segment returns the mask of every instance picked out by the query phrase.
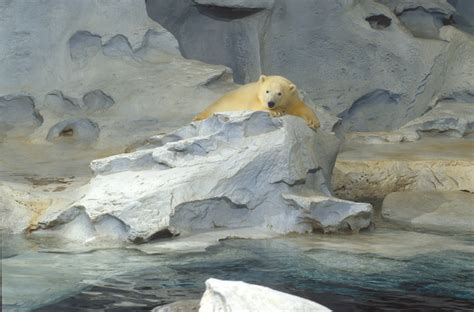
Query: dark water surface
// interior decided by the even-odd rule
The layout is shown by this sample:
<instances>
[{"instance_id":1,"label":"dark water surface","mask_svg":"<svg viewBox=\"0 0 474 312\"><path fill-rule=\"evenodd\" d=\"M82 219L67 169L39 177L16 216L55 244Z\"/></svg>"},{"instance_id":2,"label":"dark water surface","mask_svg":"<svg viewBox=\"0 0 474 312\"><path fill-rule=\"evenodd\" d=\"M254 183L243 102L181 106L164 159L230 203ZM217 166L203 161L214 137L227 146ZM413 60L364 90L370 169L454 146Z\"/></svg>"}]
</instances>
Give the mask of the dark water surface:
<instances>
[{"instance_id":1,"label":"dark water surface","mask_svg":"<svg viewBox=\"0 0 474 312\"><path fill-rule=\"evenodd\" d=\"M149 310L156 306L180 300L199 299L203 292L205 280L211 277L229 280L238 280L266 286L315 301L337 311L474 311L474 255L471 250L432 251L403 257L392 257L378 253L358 252L320 248L300 248L300 244L289 238L265 240L228 240L201 253L148 255L132 249L105 249L76 254L44 252L36 245L25 242L19 250L12 249L10 244L3 247L2 272L3 311L140 311Z\"/></svg>"}]
</instances>

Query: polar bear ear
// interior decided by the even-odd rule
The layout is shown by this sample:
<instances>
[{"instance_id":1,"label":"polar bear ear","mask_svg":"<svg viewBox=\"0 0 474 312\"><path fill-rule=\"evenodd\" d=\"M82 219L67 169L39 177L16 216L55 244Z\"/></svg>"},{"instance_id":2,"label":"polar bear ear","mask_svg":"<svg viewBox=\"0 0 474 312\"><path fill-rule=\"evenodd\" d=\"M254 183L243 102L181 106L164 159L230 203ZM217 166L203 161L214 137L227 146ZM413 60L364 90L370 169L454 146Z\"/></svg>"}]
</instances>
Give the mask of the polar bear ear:
<instances>
[{"instance_id":1,"label":"polar bear ear","mask_svg":"<svg viewBox=\"0 0 474 312\"><path fill-rule=\"evenodd\" d=\"M290 84L289 89L292 94L294 91L296 91L296 85L292 84Z\"/></svg>"},{"instance_id":2,"label":"polar bear ear","mask_svg":"<svg viewBox=\"0 0 474 312\"><path fill-rule=\"evenodd\" d=\"M268 76L262 75L259 77L259 82L261 83L265 81L267 77Z\"/></svg>"}]
</instances>

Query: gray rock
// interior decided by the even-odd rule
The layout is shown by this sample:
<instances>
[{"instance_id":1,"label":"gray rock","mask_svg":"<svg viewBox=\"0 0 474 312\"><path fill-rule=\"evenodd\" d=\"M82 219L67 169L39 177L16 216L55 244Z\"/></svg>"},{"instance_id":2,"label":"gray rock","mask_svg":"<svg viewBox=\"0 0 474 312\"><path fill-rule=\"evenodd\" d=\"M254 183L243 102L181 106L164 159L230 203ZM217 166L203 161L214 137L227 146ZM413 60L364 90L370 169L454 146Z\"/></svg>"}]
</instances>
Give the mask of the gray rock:
<instances>
[{"instance_id":1,"label":"gray rock","mask_svg":"<svg viewBox=\"0 0 474 312\"><path fill-rule=\"evenodd\" d=\"M23 95L8 95L0 97L0 138L6 136L13 137L29 135L31 133L43 123L43 118L36 109L34 101L32 97Z\"/></svg>"},{"instance_id":2,"label":"gray rock","mask_svg":"<svg viewBox=\"0 0 474 312\"><path fill-rule=\"evenodd\" d=\"M52 91L46 95L41 108L43 110L50 111L59 114L73 114L77 113L80 109L80 105L78 100L74 98L66 96L60 91Z\"/></svg>"},{"instance_id":3,"label":"gray rock","mask_svg":"<svg viewBox=\"0 0 474 312\"><path fill-rule=\"evenodd\" d=\"M130 44L128 40L124 35L118 34L113 37L102 46L102 50L104 54L108 56L119 57L132 57L133 52Z\"/></svg>"},{"instance_id":4,"label":"gray rock","mask_svg":"<svg viewBox=\"0 0 474 312\"><path fill-rule=\"evenodd\" d=\"M271 10L233 10L229 8L197 6L191 1L151 0L146 2L149 16L163 25L177 37L183 56L215 64L225 64L233 69L235 80L240 83L256 80L261 73L283 75L295 82L300 89L306 91L310 100L331 113L347 120L348 130L373 131L395 130L412 119L420 116L428 109L443 83L443 68L434 67L447 44L440 40L420 40L408 32L391 9L384 5L367 0L359 1L336 0L310 1L299 1L289 5L287 1L276 0ZM455 10L445 1L438 1L434 4L424 0L423 5L432 14L448 14ZM411 10L413 5L406 3L401 7Z\"/></svg>"},{"instance_id":5,"label":"gray rock","mask_svg":"<svg viewBox=\"0 0 474 312\"><path fill-rule=\"evenodd\" d=\"M14 234L22 233L26 229L27 229L34 215L33 210L26 207L25 205L21 204L15 191L11 188L7 186L0 182L0 212L1 216L0 230L9 233L16 233Z\"/></svg>"},{"instance_id":6,"label":"gray rock","mask_svg":"<svg viewBox=\"0 0 474 312\"><path fill-rule=\"evenodd\" d=\"M315 302L268 288L239 281L227 281L211 278L206 281L206 290L201 299L200 304L199 312L206 312L221 311L226 312L237 311L248 312L257 310L260 311L267 311L284 312L288 311L315 312L330 312L331 310L326 307Z\"/></svg>"},{"instance_id":7,"label":"gray rock","mask_svg":"<svg viewBox=\"0 0 474 312\"><path fill-rule=\"evenodd\" d=\"M356 231L369 225L371 214L371 205L340 201L330 196L330 180L339 144L334 134L312 130L306 126L303 119L291 116L272 118L265 112L221 113L199 123L193 123L154 140L156 145L133 153L118 155L92 162L91 167L95 174L82 198L69 208L83 207L93 224L101 216L106 215L115 218L127 227L128 239L134 241L143 241L166 233L174 234L221 228L261 227L278 233L323 231L330 232L342 230ZM42 228L54 228L56 215L46 214L40 224Z\"/></svg>"},{"instance_id":8,"label":"gray rock","mask_svg":"<svg viewBox=\"0 0 474 312\"><path fill-rule=\"evenodd\" d=\"M415 10L419 8L424 10L429 13L439 13L447 16L452 14L455 12L455 8L450 4L448 0L375 0L378 2L383 4L387 6L394 11L397 15L402 13L405 11Z\"/></svg>"},{"instance_id":9,"label":"gray rock","mask_svg":"<svg viewBox=\"0 0 474 312\"><path fill-rule=\"evenodd\" d=\"M240 9L219 6L197 5L193 0L175 1L159 1L147 1L147 11L149 16L169 30L179 41L181 53L187 58L193 58L211 64L222 64L232 68L234 75L234 80L239 83L255 81L261 73L260 48L260 38L263 33L263 25L268 14L269 10Z\"/></svg>"},{"instance_id":10,"label":"gray rock","mask_svg":"<svg viewBox=\"0 0 474 312\"><path fill-rule=\"evenodd\" d=\"M135 60L136 59L153 63L158 63L163 61L162 52L172 55L180 55L179 46L174 37L170 33L166 31L148 30L144 36L142 44L134 53Z\"/></svg>"},{"instance_id":11,"label":"gray rock","mask_svg":"<svg viewBox=\"0 0 474 312\"><path fill-rule=\"evenodd\" d=\"M412 228L446 232L451 232L474 233L474 208L473 210L474 196L472 193L464 192L398 192L387 195L383 202L382 211L382 215L384 219Z\"/></svg>"},{"instance_id":12,"label":"gray rock","mask_svg":"<svg viewBox=\"0 0 474 312\"><path fill-rule=\"evenodd\" d=\"M474 5L473 1L469 0L447 0L454 8L455 6L456 11L453 17L453 21L454 21L453 25L458 28L469 33L474 34Z\"/></svg>"},{"instance_id":13,"label":"gray rock","mask_svg":"<svg viewBox=\"0 0 474 312\"><path fill-rule=\"evenodd\" d=\"M101 134L94 147L98 149L121 150L157 133L175 129L187 123L200 111L229 89L235 88L227 68L186 59L181 56L177 40L165 29L147 16L145 1L125 0L113 1L82 0L65 3L55 0L47 0L40 2L19 1L0 1L0 37L4 39L0 45L0 68L9 75L0 75L0 96L6 94L27 94L38 100L37 107L44 119L44 123L29 136L29 142L36 144L48 144L45 139L51 126L68 118L90 117L92 113L75 108L83 106L81 99L86 92L99 89L113 97L114 106L103 113L93 115L93 120L101 125ZM71 59L70 43L74 55L85 60L81 61ZM145 119L156 122L134 122ZM6 129L1 131L0 137L4 136Z\"/></svg>"},{"instance_id":14,"label":"gray rock","mask_svg":"<svg viewBox=\"0 0 474 312\"><path fill-rule=\"evenodd\" d=\"M46 140L53 142L62 142L66 143L91 144L95 142L99 136L100 130L98 125L94 122L89 119L85 118L79 118L77 119L73 118L58 123L52 127L49 131Z\"/></svg>"},{"instance_id":15,"label":"gray rock","mask_svg":"<svg viewBox=\"0 0 474 312\"><path fill-rule=\"evenodd\" d=\"M91 91L87 92L83 97L83 104L82 108L86 110L87 112L91 113L107 109L115 104L113 98L106 94L102 90L98 89Z\"/></svg>"},{"instance_id":16,"label":"gray rock","mask_svg":"<svg viewBox=\"0 0 474 312\"><path fill-rule=\"evenodd\" d=\"M463 137L471 135L474 131L473 127L474 123L474 105L471 103L463 103L444 101L438 104L435 108L431 110L421 117L413 120L400 129L405 132L414 132L422 136L429 135L446 135L456 137Z\"/></svg>"},{"instance_id":17,"label":"gray rock","mask_svg":"<svg viewBox=\"0 0 474 312\"><path fill-rule=\"evenodd\" d=\"M213 6L229 8L236 9L271 9L274 3L274 0L192 0L197 4L207 6Z\"/></svg>"},{"instance_id":18,"label":"gray rock","mask_svg":"<svg viewBox=\"0 0 474 312\"><path fill-rule=\"evenodd\" d=\"M102 46L101 37L97 35L91 33L87 31L77 31L69 40L68 42L70 54L71 59L80 63L80 64L84 64L88 59L94 56L101 51Z\"/></svg>"},{"instance_id":19,"label":"gray rock","mask_svg":"<svg viewBox=\"0 0 474 312\"><path fill-rule=\"evenodd\" d=\"M400 21L411 31L414 36L422 38L439 39L439 30L443 25L443 20L447 18L447 16L439 13L430 13L425 10L421 8L405 11L399 16Z\"/></svg>"},{"instance_id":20,"label":"gray rock","mask_svg":"<svg viewBox=\"0 0 474 312\"><path fill-rule=\"evenodd\" d=\"M170 304L162 305L164 306L159 306L153 309L152 312L198 312L199 308L199 300L181 300L183 301L178 301Z\"/></svg>"},{"instance_id":21,"label":"gray rock","mask_svg":"<svg viewBox=\"0 0 474 312\"><path fill-rule=\"evenodd\" d=\"M343 119L339 125L345 132L360 131L385 131L397 128L399 120L403 118L402 114L405 113L399 109L401 98L400 94L393 94L386 90L376 90L363 96L355 101L349 109L338 116ZM382 115L381 108L384 107L386 111Z\"/></svg>"},{"instance_id":22,"label":"gray rock","mask_svg":"<svg viewBox=\"0 0 474 312\"><path fill-rule=\"evenodd\" d=\"M355 203L351 201L347 201L331 197L312 196L312 197L294 195L282 194L283 198L292 206L303 211L301 218L312 225L314 231L320 231L325 233L344 232L355 232L370 226L372 213L372 206L367 203Z\"/></svg>"},{"instance_id":23,"label":"gray rock","mask_svg":"<svg viewBox=\"0 0 474 312\"><path fill-rule=\"evenodd\" d=\"M474 71L474 53L471 52L474 50L474 42L473 37L451 26L445 26L440 29L440 38L449 43L439 61L440 65L440 73L437 73L443 78L443 82L440 86L436 97L441 100L446 99L456 100L460 102L474 102L471 95L474 94L474 80L472 74Z\"/></svg>"}]
</instances>

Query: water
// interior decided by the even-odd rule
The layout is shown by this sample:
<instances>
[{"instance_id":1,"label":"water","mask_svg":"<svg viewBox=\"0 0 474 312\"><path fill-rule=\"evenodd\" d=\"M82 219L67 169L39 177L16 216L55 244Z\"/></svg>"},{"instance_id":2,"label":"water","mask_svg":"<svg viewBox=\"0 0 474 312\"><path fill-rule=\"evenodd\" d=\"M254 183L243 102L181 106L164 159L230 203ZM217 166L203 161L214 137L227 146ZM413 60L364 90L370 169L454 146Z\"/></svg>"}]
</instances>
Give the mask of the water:
<instances>
[{"instance_id":1,"label":"water","mask_svg":"<svg viewBox=\"0 0 474 312\"><path fill-rule=\"evenodd\" d=\"M203 292L205 280L211 277L229 280L240 280L269 287L316 301L336 311L396 311L400 310L421 311L472 311L474 307L474 254L471 237L453 237L388 229L382 229L375 232L352 236L320 236L312 235L262 240L228 240L210 248L205 252L181 254L174 253L149 255L137 250L124 248L92 250L80 253L50 251L57 247L50 241L26 241L18 237L3 237L2 279L3 311L136 311L149 310L156 306L180 300L199 299Z\"/></svg>"}]
</instances>

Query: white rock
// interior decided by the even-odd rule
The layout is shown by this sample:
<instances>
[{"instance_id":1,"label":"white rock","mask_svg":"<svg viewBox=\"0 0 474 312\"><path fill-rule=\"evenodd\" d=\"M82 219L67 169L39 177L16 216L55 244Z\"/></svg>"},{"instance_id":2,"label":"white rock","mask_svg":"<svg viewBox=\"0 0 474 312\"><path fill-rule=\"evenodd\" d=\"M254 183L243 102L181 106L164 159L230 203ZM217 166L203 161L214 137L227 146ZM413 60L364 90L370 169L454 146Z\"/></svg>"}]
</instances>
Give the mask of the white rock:
<instances>
[{"instance_id":1,"label":"white rock","mask_svg":"<svg viewBox=\"0 0 474 312\"><path fill-rule=\"evenodd\" d=\"M267 287L245 283L240 281L225 281L211 278L206 281L206 291L201 299L199 312L229 312L233 311L246 312L266 311L285 312L290 311L325 312L331 310L317 303L295 296L273 290Z\"/></svg>"},{"instance_id":2,"label":"white rock","mask_svg":"<svg viewBox=\"0 0 474 312\"><path fill-rule=\"evenodd\" d=\"M300 218L304 219L307 223L311 224L313 231L323 231L324 233L346 231L350 232L369 227L371 222L372 206L367 203L356 203L331 197L321 196L315 196L307 197L303 196L282 194L283 197L292 205L299 208L303 211Z\"/></svg>"},{"instance_id":3,"label":"white rock","mask_svg":"<svg viewBox=\"0 0 474 312\"><path fill-rule=\"evenodd\" d=\"M330 179L339 144L334 134L310 130L301 118L290 116L272 118L265 112L237 112L216 115L202 122L191 124L167 135L154 139L155 144L160 146L94 161L91 166L96 175L85 189L85 193L80 200L73 204L71 210L81 206L94 224L98 218L106 215L123 223L131 240L146 240L166 231L174 234L218 228L262 227L279 233L298 232L308 232L313 230L334 231L342 229L356 231L369 225L371 214L370 205L340 201L330 197ZM47 214L41 223L43 228L53 227L60 216Z\"/></svg>"}]
</instances>

